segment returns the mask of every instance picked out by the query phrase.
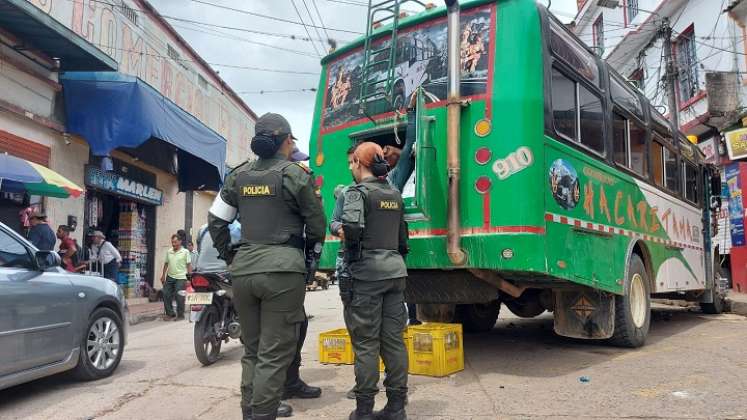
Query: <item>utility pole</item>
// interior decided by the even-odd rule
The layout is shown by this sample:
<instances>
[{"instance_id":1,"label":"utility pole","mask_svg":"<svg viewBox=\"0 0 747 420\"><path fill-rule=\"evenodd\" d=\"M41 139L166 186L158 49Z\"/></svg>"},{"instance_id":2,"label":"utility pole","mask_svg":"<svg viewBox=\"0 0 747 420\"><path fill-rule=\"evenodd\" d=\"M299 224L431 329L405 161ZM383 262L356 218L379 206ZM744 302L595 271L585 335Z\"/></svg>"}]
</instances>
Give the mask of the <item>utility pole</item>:
<instances>
[{"instance_id":1,"label":"utility pole","mask_svg":"<svg viewBox=\"0 0 747 420\"><path fill-rule=\"evenodd\" d=\"M669 118L671 123L674 138L679 130L679 110L677 104L675 88L675 81L678 74L678 70L674 59L671 40L672 36L672 30L668 17L663 17L661 25L659 29L659 33L663 38L663 46L665 58L665 64L666 68L665 81L668 97ZM674 143L679 145L679 142Z\"/></svg>"}]
</instances>

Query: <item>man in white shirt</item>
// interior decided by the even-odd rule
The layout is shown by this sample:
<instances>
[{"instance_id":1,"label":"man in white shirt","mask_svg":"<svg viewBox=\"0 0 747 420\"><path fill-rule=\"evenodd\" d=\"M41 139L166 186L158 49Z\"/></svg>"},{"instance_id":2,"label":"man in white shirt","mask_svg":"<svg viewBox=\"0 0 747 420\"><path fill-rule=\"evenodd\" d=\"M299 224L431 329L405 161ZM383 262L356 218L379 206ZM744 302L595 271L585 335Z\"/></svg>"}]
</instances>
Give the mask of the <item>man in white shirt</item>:
<instances>
[{"instance_id":1,"label":"man in white shirt","mask_svg":"<svg viewBox=\"0 0 747 420\"><path fill-rule=\"evenodd\" d=\"M105 235L100 231L94 231L92 235L91 261L99 262L103 267L103 271L104 277L117 283L117 276L122 259L121 255L111 242L107 241Z\"/></svg>"}]
</instances>

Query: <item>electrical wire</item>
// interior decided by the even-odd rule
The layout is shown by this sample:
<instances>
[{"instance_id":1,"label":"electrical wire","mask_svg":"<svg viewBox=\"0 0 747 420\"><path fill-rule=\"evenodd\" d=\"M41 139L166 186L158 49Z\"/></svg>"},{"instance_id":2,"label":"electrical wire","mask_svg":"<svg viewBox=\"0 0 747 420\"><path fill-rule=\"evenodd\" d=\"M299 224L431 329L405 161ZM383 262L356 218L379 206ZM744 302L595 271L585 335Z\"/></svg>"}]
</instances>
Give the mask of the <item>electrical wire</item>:
<instances>
[{"instance_id":1,"label":"electrical wire","mask_svg":"<svg viewBox=\"0 0 747 420\"><path fill-rule=\"evenodd\" d=\"M182 25L175 23L171 25L177 28L196 32L221 38L228 39L271 48L277 50L293 53L299 55L316 59L319 57L307 51L303 51L285 48L274 45L248 39L240 37L213 29L200 27Z\"/></svg>"},{"instance_id":2,"label":"electrical wire","mask_svg":"<svg viewBox=\"0 0 747 420\"><path fill-rule=\"evenodd\" d=\"M307 26L304 24L302 16L301 16L300 12L297 7L294 0L290 0L290 1L294 8L301 22L304 26L304 28L309 38L311 38L311 36ZM319 52L316 45L312 41L312 45L317 55L318 55L320 59L322 56Z\"/></svg>"},{"instance_id":3,"label":"electrical wire","mask_svg":"<svg viewBox=\"0 0 747 420\"><path fill-rule=\"evenodd\" d=\"M300 89L294 89L272 90L246 91L241 91L237 93L241 95L256 94L260 94L283 93L307 92L315 92L318 90L315 88L304 88Z\"/></svg>"},{"instance_id":4,"label":"electrical wire","mask_svg":"<svg viewBox=\"0 0 747 420\"><path fill-rule=\"evenodd\" d=\"M312 0L312 4L318 16L320 24L321 25L328 40L332 38L327 31L327 29L324 24L322 16L317 5L316 0Z\"/></svg>"},{"instance_id":5,"label":"electrical wire","mask_svg":"<svg viewBox=\"0 0 747 420\"><path fill-rule=\"evenodd\" d=\"M316 25L315 19L314 18L310 10L306 1L307 0L302 0L302 2L311 22L311 26L313 26L315 31L315 32L319 38L323 39L323 35L320 33L319 29ZM321 45L321 49L322 51L326 51L326 47L324 43L322 41Z\"/></svg>"},{"instance_id":6,"label":"electrical wire","mask_svg":"<svg viewBox=\"0 0 747 420\"><path fill-rule=\"evenodd\" d=\"M239 13L273 20L302 26L303 24L300 22L288 19L258 13L222 5L201 0L190 0L192 2L232 11ZM336 32L340 32L358 35L363 34L360 32L344 29L340 29L321 26L322 27L310 25L316 28L321 28L326 32L327 30ZM330 38L329 33L326 38Z\"/></svg>"},{"instance_id":7,"label":"electrical wire","mask_svg":"<svg viewBox=\"0 0 747 420\"><path fill-rule=\"evenodd\" d=\"M324 41L324 40L314 38L307 32L308 37L298 36L300 35L271 32L256 30L247 28L243 28L217 24L178 17L158 13L161 18L168 20L195 24L205 26L238 31L273 37L312 42L315 40ZM124 9L122 5L114 4L104 0L87 0L90 2L98 3L110 6L114 8ZM72 3L85 4L85 2L81 0L65 0ZM141 13L150 13L150 12L142 9L130 8ZM340 41L344 43L348 41Z\"/></svg>"}]
</instances>

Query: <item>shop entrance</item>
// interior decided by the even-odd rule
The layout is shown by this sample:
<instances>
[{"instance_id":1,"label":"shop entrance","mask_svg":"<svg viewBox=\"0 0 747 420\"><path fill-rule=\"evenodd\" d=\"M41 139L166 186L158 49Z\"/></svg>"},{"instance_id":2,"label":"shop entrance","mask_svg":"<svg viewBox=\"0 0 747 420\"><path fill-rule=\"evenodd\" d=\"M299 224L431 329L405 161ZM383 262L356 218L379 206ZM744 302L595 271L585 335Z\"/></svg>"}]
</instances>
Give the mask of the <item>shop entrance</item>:
<instances>
[{"instance_id":1,"label":"shop entrance","mask_svg":"<svg viewBox=\"0 0 747 420\"><path fill-rule=\"evenodd\" d=\"M86 245L89 249L91 244L89 235L95 230L99 230L103 232L108 240L118 249L123 259L118 277L118 283L129 289L130 296L140 296L143 292L144 287L141 283L145 282L148 286L153 287L155 215L155 206L143 204L117 195L104 193L89 188L86 195L86 219L87 233Z\"/></svg>"},{"instance_id":2,"label":"shop entrance","mask_svg":"<svg viewBox=\"0 0 747 420\"><path fill-rule=\"evenodd\" d=\"M116 172L120 165L115 165L115 171L104 171L90 164L86 169L86 185L88 189L86 193L85 223L86 229L86 248L90 249L91 241L89 235L95 230L101 230L106 237L119 251L123 259L118 276L117 281L124 289L127 297L146 297L149 289L153 287L155 262L156 207L161 204L162 193L150 185L155 185L155 175L141 169L131 167L127 168L127 177Z\"/></svg>"}]
</instances>

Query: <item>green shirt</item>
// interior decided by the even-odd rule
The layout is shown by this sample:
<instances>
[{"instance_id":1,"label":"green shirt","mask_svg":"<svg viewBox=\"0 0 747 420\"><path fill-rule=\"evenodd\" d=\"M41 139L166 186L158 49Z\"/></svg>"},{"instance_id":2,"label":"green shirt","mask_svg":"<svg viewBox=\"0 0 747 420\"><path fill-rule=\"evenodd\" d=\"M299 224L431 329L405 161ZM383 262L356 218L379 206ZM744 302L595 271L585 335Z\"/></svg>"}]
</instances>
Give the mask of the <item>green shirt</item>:
<instances>
[{"instance_id":1,"label":"green shirt","mask_svg":"<svg viewBox=\"0 0 747 420\"><path fill-rule=\"evenodd\" d=\"M176 279L187 279L187 266L191 261L191 254L186 248L180 248L177 252L172 248L167 251L165 260L167 267L167 276Z\"/></svg>"}]
</instances>

